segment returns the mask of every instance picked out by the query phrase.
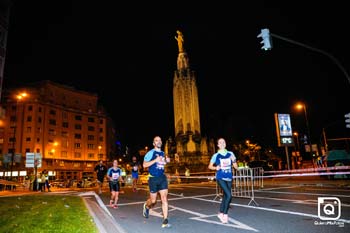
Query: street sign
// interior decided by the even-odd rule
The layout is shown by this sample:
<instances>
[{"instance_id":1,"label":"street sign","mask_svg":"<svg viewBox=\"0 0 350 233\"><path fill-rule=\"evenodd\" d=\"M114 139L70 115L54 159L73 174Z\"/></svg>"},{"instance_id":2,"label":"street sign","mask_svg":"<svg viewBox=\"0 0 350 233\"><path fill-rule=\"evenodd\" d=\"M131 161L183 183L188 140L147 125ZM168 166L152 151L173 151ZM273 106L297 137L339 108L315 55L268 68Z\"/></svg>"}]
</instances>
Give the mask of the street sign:
<instances>
[{"instance_id":1,"label":"street sign","mask_svg":"<svg viewBox=\"0 0 350 233\"><path fill-rule=\"evenodd\" d=\"M10 153L8 154L4 154L3 160L4 164L11 163L12 159L12 154Z\"/></svg>"},{"instance_id":2,"label":"street sign","mask_svg":"<svg viewBox=\"0 0 350 233\"><path fill-rule=\"evenodd\" d=\"M22 155L20 154L15 154L14 158L14 162L17 163L21 163Z\"/></svg>"},{"instance_id":3,"label":"street sign","mask_svg":"<svg viewBox=\"0 0 350 233\"><path fill-rule=\"evenodd\" d=\"M350 113L346 114L345 115L346 120L345 118L346 128L350 128Z\"/></svg>"},{"instance_id":4,"label":"street sign","mask_svg":"<svg viewBox=\"0 0 350 233\"><path fill-rule=\"evenodd\" d=\"M41 168L41 166L42 158L41 153L39 153L27 152L26 155L26 167L29 168L35 168L33 167Z\"/></svg>"}]
</instances>

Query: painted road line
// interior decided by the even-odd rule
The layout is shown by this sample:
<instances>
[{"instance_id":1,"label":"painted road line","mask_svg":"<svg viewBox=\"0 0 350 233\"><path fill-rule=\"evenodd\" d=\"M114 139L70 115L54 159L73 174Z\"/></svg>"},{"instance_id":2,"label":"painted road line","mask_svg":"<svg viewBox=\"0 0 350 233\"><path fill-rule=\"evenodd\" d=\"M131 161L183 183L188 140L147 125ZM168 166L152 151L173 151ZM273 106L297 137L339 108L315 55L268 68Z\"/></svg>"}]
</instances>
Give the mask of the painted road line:
<instances>
[{"instance_id":1,"label":"painted road line","mask_svg":"<svg viewBox=\"0 0 350 233\"><path fill-rule=\"evenodd\" d=\"M289 214L294 215L303 216L308 217L315 218L319 219L318 215L309 214L300 212L291 211L274 209L263 207L251 206L238 204L230 203L230 205L234 206L238 206L240 207L256 209L268 211L273 212ZM217 201L200 198L195 198L193 199L209 202L220 203L222 202ZM350 223L350 220L346 219L337 219L337 221L345 222L346 223Z\"/></svg>"},{"instance_id":2,"label":"painted road line","mask_svg":"<svg viewBox=\"0 0 350 233\"><path fill-rule=\"evenodd\" d=\"M245 230L249 230L257 232L259 231L247 225L232 218L229 218L229 222L231 222L232 223L224 224L218 221L214 221L207 218L217 217L215 216L217 215L206 215L201 213L186 209L178 207L172 206L174 205L169 205L169 207L173 208L173 209L187 213L193 215L197 216L189 218L191 219L203 222L221 225L228 227L244 229Z\"/></svg>"}]
</instances>

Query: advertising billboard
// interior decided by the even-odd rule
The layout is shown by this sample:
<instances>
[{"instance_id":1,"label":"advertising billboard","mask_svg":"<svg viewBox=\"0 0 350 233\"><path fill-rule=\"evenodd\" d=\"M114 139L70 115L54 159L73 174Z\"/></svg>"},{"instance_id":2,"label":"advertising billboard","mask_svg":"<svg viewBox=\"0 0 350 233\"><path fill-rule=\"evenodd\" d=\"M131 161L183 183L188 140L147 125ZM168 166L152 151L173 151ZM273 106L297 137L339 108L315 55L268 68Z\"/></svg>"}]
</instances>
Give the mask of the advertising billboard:
<instances>
[{"instance_id":1,"label":"advertising billboard","mask_svg":"<svg viewBox=\"0 0 350 233\"><path fill-rule=\"evenodd\" d=\"M276 130L278 142L278 146L294 146L293 135L292 127L291 123L290 114L283 114L275 113L275 116Z\"/></svg>"}]
</instances>

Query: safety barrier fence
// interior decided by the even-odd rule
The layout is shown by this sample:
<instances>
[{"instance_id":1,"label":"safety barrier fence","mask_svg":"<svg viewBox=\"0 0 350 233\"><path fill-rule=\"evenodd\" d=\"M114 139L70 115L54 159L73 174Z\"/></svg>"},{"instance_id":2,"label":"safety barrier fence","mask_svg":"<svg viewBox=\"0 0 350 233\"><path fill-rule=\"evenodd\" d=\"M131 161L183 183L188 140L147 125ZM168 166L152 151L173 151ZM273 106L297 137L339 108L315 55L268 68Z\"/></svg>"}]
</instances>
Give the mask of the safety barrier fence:
<instances>
[{"instance_id":1,"label":"safety barrier fence","mask_svg":"<svg viewBox=\"0 0 350 233\"><path fill-rule=\"evenodd\" d=\"M235 197L246 198L250 199L248 205L254 204L254 205L258 206L258 203L255 201L254 196L254 188L262 188L263 186L263 172L264 172L262 168L258 167L259 168L241 168L237 170L235 170L233 177L231 194ZM221 200L223 193L223 191L221 187L216 182L216 195L213 200L219 199Z\"/></svg>"}]
</instances>

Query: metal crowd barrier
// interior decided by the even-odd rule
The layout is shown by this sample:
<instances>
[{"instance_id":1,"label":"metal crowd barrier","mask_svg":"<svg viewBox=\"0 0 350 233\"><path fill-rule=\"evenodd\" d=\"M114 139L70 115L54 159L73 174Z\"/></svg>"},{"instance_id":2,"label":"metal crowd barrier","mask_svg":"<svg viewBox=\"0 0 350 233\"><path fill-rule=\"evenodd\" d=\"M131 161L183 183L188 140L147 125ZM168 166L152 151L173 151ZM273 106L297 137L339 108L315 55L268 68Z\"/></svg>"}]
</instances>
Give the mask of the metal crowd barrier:
<instances>
[{"instance_id":1,"label":"metal crowd barrier","mask_svg":"<svg viewBox=\"0 0 350 233\"><path fill-rule=\"evenodd\" d=\"M257 167L255 168L251 168L252 170L253 180L253 184L255 188L263 188L264 186L264 181L263 183L264 179L263 180L264 173L264 169L261 167Z\"/></svg>"},{"instance_id":2,"label":"metal crowd barrier","mask_svg":"<svg viewBox=\"0 0 350 233\"><path fill-rule=\"evenodd\" d=\"M263 169L259 167L260 168L240 168L234 172L232 188L232 196L237 197L245 198L249 198L250 200L248 204L249 205L253 204L257 206L259 204L255 201L254 196L254 187L257 188L263 187ZM214 199L215 201L218 197L221 200L223 193L223 191L216 181L216 195Z\"/></svg>"}]
</instances>

